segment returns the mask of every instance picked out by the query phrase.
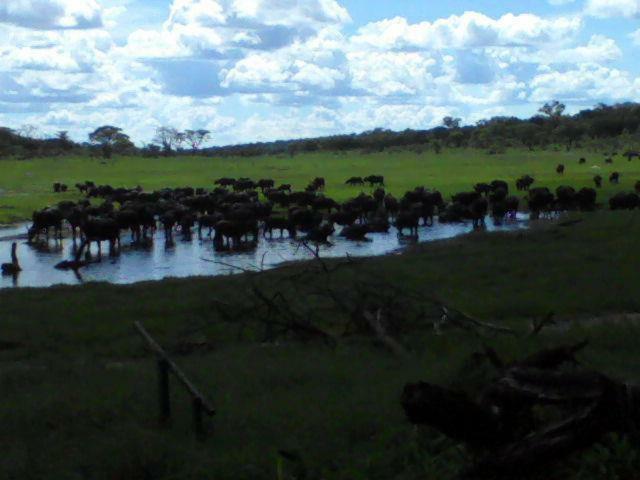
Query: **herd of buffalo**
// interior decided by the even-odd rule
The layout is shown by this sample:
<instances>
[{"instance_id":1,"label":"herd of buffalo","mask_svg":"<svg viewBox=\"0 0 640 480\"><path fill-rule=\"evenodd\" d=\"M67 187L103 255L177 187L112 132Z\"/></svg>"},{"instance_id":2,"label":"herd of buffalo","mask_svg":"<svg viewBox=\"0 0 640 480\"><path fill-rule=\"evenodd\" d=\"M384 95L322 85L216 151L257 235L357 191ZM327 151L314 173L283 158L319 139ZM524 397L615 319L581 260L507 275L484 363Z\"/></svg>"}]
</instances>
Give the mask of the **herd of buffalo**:
<instances>
[{"instance_id":1,"label":"herd of buffalo","mask_svg":"<svg viewBox=\"0 0 640 480\"><path fill-rule=\"evenodd\" d=\"M109 242L111 252L120 245L120 235L127 231L135 244L149 244L158 228L164 230L166 243L171 246L176 233L189 240L194 234L211 236L216 249L236 249L256 243L260 235L271 238L275 233L316 243L327 242L337 225L341 227L339 235L349 240L363 241L370 232L386 232L394 225L400 235L416 236L420 225L432 226L436 215L441 223L470 221L475 228L482 227L488 214L496 224L514 219L520 207L520 197L510 194L509 184L501 179L477 184L469 191L457 193L447 202L438 190L417 187L398 198L385 191L385 179L380 174L365 177L350 177L345 183L352 186L367 186L371 189L341 203L324 194L325 179L317 176L303 191L293 191L289 184L277 185L273 179L219 178L212 189L185 187L146 192L141 188L117 188L88 181L75 186L85 197L79 201L61 201L55 206L34 212L28 235L30 243L49 236L52 230L56 238L62 238L63 225L68 225L74 241L79 237L84 248L96 242L100 256L102 242ZM516 190L523 192L532 219L569 210L589 211L596 208L597 189L602 185L602 178L595 176L595 188L575 189L569 186L559 186L554 193L546 187L534 187L535 179L528 174L515 181ZM610 209L632 209L640 206L640 181L635 192L620 192L609 200ZM67 191L67 185L57 183L52 186L55 192ZM620 175L611 175L610 182L617 183ZM556 170L561 174L565 171L560 164Z\"/></svg>"}]
</instances>

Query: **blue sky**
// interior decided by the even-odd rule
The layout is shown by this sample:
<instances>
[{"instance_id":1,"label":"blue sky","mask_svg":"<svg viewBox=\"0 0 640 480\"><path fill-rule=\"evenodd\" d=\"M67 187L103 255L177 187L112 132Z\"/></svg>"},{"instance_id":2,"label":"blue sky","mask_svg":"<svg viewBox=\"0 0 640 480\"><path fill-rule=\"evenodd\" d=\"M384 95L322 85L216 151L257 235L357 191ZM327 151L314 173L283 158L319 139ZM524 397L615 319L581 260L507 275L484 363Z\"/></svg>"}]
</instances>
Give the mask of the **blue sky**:
<instances>
[{"instance_id":1,"label":"blue sky","mask_svg":"<svg viewBox=\"0 0 640 480\"><path fill-rule=\"evenodd\" d=\"M572 113L600 102L640 101L640 0L529 0L523 1L449 0L1 0L0 5L0 124L18 129L25 125L35 126L40 136L67 129L76 140L84 140L91 129L106 123L121 126L139 145L150 141L157 126L210 129L214 145L353 132L381 127L395 129L433 127L446 115L460 116L466 124L495 115L531 116L546 100L561 99Z\"/></svg>"}]
</instances>

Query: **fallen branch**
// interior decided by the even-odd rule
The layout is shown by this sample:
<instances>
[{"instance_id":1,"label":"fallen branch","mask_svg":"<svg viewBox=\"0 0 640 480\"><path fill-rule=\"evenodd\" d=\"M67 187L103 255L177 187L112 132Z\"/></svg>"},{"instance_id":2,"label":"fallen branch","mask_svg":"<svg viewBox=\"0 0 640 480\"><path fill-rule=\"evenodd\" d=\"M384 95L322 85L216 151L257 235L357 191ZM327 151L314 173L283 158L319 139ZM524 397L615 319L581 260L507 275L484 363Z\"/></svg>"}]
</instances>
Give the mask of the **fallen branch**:
<instances>
[{"instance_id":1,"label":"fallen branch","mask_svg":"<svg viewBox=\"0 0 640 480\"><path fill-rule=\"evenodd\" d=\"M382 344L386 346L392 353L399 357L406 357L407 353L403 346L389 335L387 333L381 321L381 309L378 309L375 314L365 311L363 315L370 327Z\"/></svg>"}]
</instances>

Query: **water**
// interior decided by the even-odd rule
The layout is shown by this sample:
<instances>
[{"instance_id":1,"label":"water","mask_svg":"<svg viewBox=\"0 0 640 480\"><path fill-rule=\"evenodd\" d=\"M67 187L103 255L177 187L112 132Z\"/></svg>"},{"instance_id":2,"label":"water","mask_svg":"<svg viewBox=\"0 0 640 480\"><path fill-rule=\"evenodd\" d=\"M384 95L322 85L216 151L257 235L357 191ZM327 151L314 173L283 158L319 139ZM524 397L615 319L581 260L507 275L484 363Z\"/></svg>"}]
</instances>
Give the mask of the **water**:
<instances>
[{"instance_id":1,"label":"water","mask_svg":"<svg viewBox=\"0 0 640 480\"><path fill-rule=\"evenodd\" d=\"M240 252L215 252L211 238L205 236L201 239L194 233L192 241L183 241L178 233L175 237L175 246L166 249L163 234L159 229L155 236L153 245L147 249L133 247L127 234L122 235L122 248L119 257L108 257L108 246L104 243L101 263L92 263L81 271L82 278L78 278L73 272L56 270L54 266L62 260L72 259L73 242L67 238L60 244L51 240L45 247L26 244L25 233L28 225L23 224L13 228L0 229L0 263L9 262L12 241L18 241L18 256L22 271L17 278L0 276L0 288L21 287L46 287L58 284L77 284L85 282L100 281L122 284L161 279L169 277L210 276L238 273L242 269L271 268L288 261L312 259L314 255L298 243L287 238L279 239L275 233L273 241L260 238L255 250ZM355 242L346 240L336 234L330 238L332 245L320 246L320 257L375 256L395 252L414 242L398 238L397 231L392 227L388 233L368 234L369 242ZM432 227L420 227L418 242L425 242L456 237L473 231L471 224L436 224ZM491 220L487 219L487 231L527 229L529 223L525 215L519 214L517 220L506 223L502 226L494 226ZM92 250L95 259L96 247L94 243Z\"/></svg>"}]
</instances>

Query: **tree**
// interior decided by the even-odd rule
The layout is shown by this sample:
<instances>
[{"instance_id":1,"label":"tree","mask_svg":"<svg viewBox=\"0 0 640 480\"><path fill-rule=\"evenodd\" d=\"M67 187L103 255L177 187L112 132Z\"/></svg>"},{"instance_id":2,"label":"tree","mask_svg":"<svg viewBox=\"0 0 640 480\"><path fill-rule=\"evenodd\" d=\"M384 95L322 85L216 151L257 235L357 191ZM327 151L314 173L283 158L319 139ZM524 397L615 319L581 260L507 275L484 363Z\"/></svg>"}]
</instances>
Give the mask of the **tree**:
<instances>
[{"instance_id":1,"label":"tree","mask_svg":"<svg viewBox=\"0 0 640 480\"><path fill-rule=\"evenodd\" d=\"M20 136L31 139L37 139L41 137L40 131L36 126L29 124L25 124L20 127L17 132Z\"/></svg>"},{"instance_id":2,"label":"tree","mask_svg":"<svg viewBox=\"0 0 640 480\"><path fill-rule=\"evenodd\" d=\"M153 142L160 144L162 148L165 155L169 155L172 151L173 147L177 142L180 138L180 132L176 129L172 127L162 126L156 129L156 134L153 140Z\"/></svg>"},{"instance_id":3,"label":"tree","mask_svg":"<svg viewBox=\"0 0 640 480\"><path fill-rule=\"evenodd\" d=\"M103 158L109 159L114 151L122 151L133 146L132 142L130 141L129 136L123 133L121 128L109 125L105 125L96 129L96 130L89 134L89 139L92 144L101 146Z\"/></svg>"},{"instance_id":4,"label":"tree","mask_svg":"<svg viewBox=\"0 0 640 480\"><path fill-rule=\"evenodd\" d=\"M197 130L186 130L184 133L186 141L190 144L193 152L195 152L199 149L201 145L209 141L210 139L210 131L203 129Z\"/></svg>"},{"instance_id":5,"label":"tree","mask_svg":"<svg viewBox=\"0 0 640 480\"><path fill-rule=\"evenodd\" d=\"M540 113L546 115L550 118L556 119L562 116L566 108L565 104L562 103L557 100L553 100L555 101L545 103L539 110Z\"/></svg>"},{"instance_id":6,"label":"tree","mask_svg":"<svg viewBox=\"0 0 640 480\"><path fill-rule=\"evenodd\" d=\"M454 118L450 116L445 116L447 117L444 117L442 122L443 126L449 129L457 129L460 127L461 119L459 118Z\"/></svg>"},{"instance_id":7,"label":"tree","mask_svg":"<svg viewBox=\"0 0 640 480\"><path fill-rule=\"evenodd\" d=\"M56 133L56 139L60 147L63 151L68 151L72 149L73 147L73 141L70 139L67 131L60 131Z\"/></svg>"}]
</instances>

